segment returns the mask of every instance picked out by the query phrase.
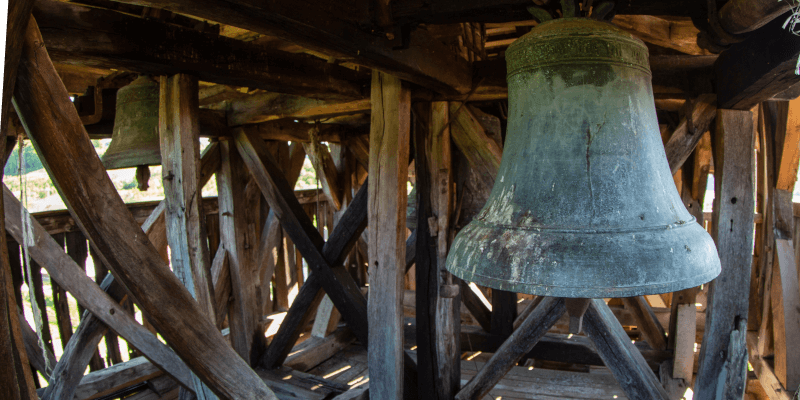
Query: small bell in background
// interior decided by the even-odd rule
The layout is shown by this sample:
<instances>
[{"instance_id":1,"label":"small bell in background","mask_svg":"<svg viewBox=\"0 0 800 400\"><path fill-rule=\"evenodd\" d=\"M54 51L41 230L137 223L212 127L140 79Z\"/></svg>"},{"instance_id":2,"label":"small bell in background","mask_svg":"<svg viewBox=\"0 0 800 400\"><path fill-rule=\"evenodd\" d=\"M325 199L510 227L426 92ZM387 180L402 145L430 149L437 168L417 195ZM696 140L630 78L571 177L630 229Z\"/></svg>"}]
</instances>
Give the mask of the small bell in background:
<instances>
[{"instance_id":1,"label":"small bell in background","mask_svg":"<svg viewBox=\"0 0 800 400\"><path fill-rule=\"evenodd\" d=\"M149 77L142 75L128 85L122 88L117 92L116 109L112 139L109 147L102 157L102 161L106 169L117 169L161 164L160 146L158 128L159 84ZM139 174L137 169L137 179Z\"/></svg>"}]
</instances>

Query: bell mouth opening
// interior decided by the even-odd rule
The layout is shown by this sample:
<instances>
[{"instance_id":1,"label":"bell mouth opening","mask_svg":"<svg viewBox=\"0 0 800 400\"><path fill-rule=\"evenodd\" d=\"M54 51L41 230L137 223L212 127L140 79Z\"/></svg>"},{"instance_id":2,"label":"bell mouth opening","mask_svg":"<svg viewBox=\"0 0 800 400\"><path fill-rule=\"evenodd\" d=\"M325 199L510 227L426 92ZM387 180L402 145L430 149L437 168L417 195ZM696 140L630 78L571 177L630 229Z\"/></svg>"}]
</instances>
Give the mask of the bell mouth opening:
<instances>
[{"instance_id":1,"label":"bell mouth opening","mask_svg":"<svg viewBox=\"0 0 800 400\"><path fill-rule=\"evenodd\" d=\"M457 236L447 260L447 269L461 279L494 289L552 297L591 298L626 297L673 292L707 283L720 273L720 265L715 246L707 232L698 223L686 224L671 229L599 233L588 231L581 232L543 231L524 229L509 229L474 220Z\"/></svg>"}]
</instances>

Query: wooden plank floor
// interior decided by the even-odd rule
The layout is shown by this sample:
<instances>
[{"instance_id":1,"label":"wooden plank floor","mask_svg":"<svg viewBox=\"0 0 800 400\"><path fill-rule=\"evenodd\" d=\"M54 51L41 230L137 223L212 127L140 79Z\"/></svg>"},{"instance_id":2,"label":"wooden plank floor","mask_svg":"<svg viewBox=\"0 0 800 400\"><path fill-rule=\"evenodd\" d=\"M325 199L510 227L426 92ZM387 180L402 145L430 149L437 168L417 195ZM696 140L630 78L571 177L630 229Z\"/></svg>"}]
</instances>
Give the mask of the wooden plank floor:
<instances>
[{"instance_id":1,"label":"wooden plank floor","mask_svg":"<svg viewBox=\"0 0 800 400\"><path fill-rule=\"evenodd\" d=\"M598 368L589 373L549 370L540 368L514 367L484 399L489 400L518 400L591 399L627 399L611 373L603 368ZM351 388L358 387L368 382L367 353L365 347L358 345L352 345L308 372L334 382L347 385ZM462 360L461 367L463 385L483 366L483 362Z\"/></svg>"}]
</instances>

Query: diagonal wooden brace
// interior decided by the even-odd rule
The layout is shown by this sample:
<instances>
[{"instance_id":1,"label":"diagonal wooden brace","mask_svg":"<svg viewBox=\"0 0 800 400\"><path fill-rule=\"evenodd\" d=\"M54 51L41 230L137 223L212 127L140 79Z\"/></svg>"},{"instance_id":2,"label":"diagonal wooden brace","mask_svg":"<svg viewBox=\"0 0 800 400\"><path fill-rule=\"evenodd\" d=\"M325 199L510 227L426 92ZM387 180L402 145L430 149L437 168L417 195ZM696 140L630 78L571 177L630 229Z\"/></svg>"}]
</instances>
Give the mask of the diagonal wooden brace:
<instances>
[{"instance_id":1,"label":"diagonal wooden brace","mask_svg":"<svg viewBox=\"0 0 800 400\"><path fill-rule=\"evenodd\" d=\"M355 334L363 344L367 342L367 316L366 299L349 273L345 268L332 268L342 262L333 257L347 253L331 254L324 254L324 241L300 205L277 164L262 139L242 129L237 129L232 132L236 146L259 187L287 233L314 272L319 275L322 286ZM364 214L366 214L366 194L364 196ZM366 217L361 224L366 225ZM355 209L354 204L349 207Z\"/></svg>"}]
</instances>

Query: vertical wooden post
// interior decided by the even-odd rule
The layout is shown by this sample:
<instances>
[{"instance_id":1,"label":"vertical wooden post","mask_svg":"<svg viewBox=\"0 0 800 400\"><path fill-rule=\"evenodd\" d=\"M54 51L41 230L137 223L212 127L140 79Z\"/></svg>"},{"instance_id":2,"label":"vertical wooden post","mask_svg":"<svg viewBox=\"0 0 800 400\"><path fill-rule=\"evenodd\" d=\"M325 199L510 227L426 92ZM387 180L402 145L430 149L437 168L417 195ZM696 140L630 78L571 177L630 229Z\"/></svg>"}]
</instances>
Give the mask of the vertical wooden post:
<instances>
[{"instance_id":1,"label":"vertical wooden post","mask_svg":"<svg viewBox=\"0 0 800 400\"><path fill-rule=\"evenodd\" d=\"M722 266L722 272L709 286L706 326L700 353L700 362L695 387L695 399L716 399L717 393L723 392L717 389L729 355L729 343L732 331L737 327L740 320L747 320L750 271L752 260L752 241L754 216L753 177L753 121L750 111L718 110L714 139L715 193L713 221L714 227L713 232Z\"/></svg>"},{"instance_id":2,"label":"vertical wooden post","mask_svg":"<svg viewBox=\"0 0 800 400\"><path fill-rule=\"evenodd\" d=\"M198 303L203 313L212 322L216 322L214 310L214 300L205 222L200 183L200 150L198 116L198 79L181 73L170 77L160 76L159 119L159 130L162 164L162 180L165 193L165 222L172 267L175 273ZM192 373L195 393L198 399L217 399L211 391ZM181 399L191 395L181 388Z\"/></svg>"},{"instance_id":3,"label":"vertical wooden post","mask_svg":"<svg viewBox=\"0 0 800 400\"><path fill-rule=\"evenodd\" d=\"M800 383L800 353L796 350L800 344L800 292L792 242L793 225L792 192L785 190L773 189L773 217L775 241L774 259L771 290L771 301L773 321L774 343L774 366L775 374L785 388L796 388Z\"/></svg>"},{"instance_id":4,"label":"vertical wooden post","mask_svg":"<svg viewBox=\"0 0 800 400\"><path fill-rule=\"evenodd\" d=\"M245 198L245 189L249 174L233 143L227 140L220 140L221 172L217 174L221 241L228 252L233 300L229 314L229 321L233 346L237 353L252 366L257 355L253 353L254 340L258 334L256 317L257 303L254 283L257 276L255 254L258 248L256 241L255 220L250 217L250 210Z\"/></svg>"},{"instance_id":5,"label":"vertical wooden post","mask_svg":"<svg viewBox=\"0 0 800 400\"><path fill-rule=\"evenodd\" d=\"M516 293L492 289L491 296L492 305L491 324L491 333L498 336L504 340L513 333L513 326L514 322L517 317L517 297Z\"/></svg>"},{"instance_id":6,"label":"vertical wooden post","mask_svg":"<svg viewBox=\"0 0 800 400\"><path fill-rule=\"evenodd\" d=\"M372 115L370 134L369 172L370 178L368 208L369 242L368 246L370 274L369 281L370 286L368 307L369 331L369 356L370 394L372 398L387 399L403 399L403 374L404 370L402 317L403 277L405 273L405 257L407 184L410 126L410 93L396 77L373 70L371 95Z\"/></svg>"}]
</instances>

